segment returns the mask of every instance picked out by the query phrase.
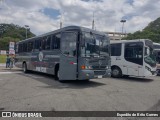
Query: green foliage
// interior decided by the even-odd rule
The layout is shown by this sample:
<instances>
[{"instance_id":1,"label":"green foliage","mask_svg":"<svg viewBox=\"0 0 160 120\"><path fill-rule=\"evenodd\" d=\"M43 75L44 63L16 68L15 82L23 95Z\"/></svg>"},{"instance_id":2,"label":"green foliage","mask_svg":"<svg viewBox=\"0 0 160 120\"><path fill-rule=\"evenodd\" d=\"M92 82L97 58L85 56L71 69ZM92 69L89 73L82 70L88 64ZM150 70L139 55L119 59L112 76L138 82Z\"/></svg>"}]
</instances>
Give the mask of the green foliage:
<instances>
[{"instance_id":1,"label":"green foliage","mask_svg":"<svg viewBox=\"0 0 160 120\"><path fill-rule=\"evenodd\" d=\"M155 42L160 42L160 18L159 18L154 21L148 24L147 28L146 26L142 31L136 31L136 32L132 34L133 33L129 33L128 35L129 36L122 38L127 40L138 39L150 39Z\"/></svg>"},{"instance_id":2,"label":"green foliage","mask_svg":"<svg viewBox=\"0 0 160 120\"><path fill-rule=\"evenodd\" d=\"M21 40L25 39L26 35L26 29L23 27L17 26L19 25L9 24L0 24L0 50L8 50L8 46L10 41L15 42L17 42ZM28 38L36 36L32 33L32 31L31 33L29 29L27 32L27 34Z\"/></svg>"},{"instance_id":3,"label":"green foliage","mask_svg":"<svg viewBox=\"0 0 160 120\"><path fill-rule=\"evenodd\" d=\"M5 63L6 61L6 55L0 55L0 63Z\"/></svg>"}]
</instances>

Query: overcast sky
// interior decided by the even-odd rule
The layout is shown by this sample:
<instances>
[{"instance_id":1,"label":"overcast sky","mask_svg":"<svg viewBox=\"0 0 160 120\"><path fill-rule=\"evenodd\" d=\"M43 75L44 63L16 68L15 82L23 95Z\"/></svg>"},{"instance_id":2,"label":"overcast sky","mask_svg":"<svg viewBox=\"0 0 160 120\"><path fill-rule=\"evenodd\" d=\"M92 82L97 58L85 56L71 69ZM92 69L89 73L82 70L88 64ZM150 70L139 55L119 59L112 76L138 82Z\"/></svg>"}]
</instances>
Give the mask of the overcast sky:
<instances>
[{"instance_id":1,"label":"overcast sky","mask_svg":"<svg viewBox=\"0 0 160 120\"><path fill-rule=\"evenodd\" d=\"M0 0L0 23L13 23L21 26L28 25L33 33L37 35L51 31L59 28L60 18L63 22L63 26L74 25L82 26L90 28L92 27L93 12L95 15L95 26L96 30L103 31L122 32L122 23L120 23L121 18L126 20L124 31L129 32L134 32L138 30L142 30L150 22L154 20L160 16L160 0Z\"/></svg>"}]
</instances>

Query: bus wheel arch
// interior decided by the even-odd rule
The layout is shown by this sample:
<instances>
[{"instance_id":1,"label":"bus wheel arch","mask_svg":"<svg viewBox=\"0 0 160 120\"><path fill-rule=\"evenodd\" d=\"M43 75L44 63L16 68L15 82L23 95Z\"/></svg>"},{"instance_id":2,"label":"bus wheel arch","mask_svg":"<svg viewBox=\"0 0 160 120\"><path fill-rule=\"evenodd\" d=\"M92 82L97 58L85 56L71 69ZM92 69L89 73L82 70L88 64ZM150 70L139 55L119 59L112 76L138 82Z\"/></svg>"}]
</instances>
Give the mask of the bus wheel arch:
<instances>
[{"instance_id":1,"label":"bus wheel arch","mask_svg":"<svg viewBox=\"0 0 160 120\"><path fill-rule=\"evenodd\" d=\"M55 76L56 80L59 80L59 63L55 65Z\"/></svg>"},{"instance_id":2,"label":"bus wheel arch","mask_svg":"<svg viewBox=\"0 0 160 120\"><path fill-rule=\"evenodd\" d=\"M23 67L23 72L26 73L28 72L27 65L28 64L24 61L23 60L22 69Z\"/></svg>"},{"instance_id":3,"label":"bus wheel arch","mask_svg":"<svg viewBox=\"0 0 160 120\"><path fill-rule=\"evenodd\" d=\"M113 66L111 66L111 72L112 70L111 75L111 76L115 78L119 78L122 77L122 72L121 68L115 65Z\"/></svg>"}]
</instances>

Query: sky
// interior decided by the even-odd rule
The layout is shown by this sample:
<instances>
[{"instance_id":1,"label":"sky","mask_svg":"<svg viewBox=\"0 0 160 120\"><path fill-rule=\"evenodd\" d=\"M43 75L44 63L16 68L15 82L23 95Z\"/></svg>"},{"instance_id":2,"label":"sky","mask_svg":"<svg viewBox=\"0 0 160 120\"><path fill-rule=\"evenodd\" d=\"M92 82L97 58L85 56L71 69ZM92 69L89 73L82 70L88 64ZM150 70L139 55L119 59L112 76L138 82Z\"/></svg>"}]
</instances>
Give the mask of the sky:
<instances>
[{"instance_id":1,"label":"sky","mask_svg":"<svg viewBox=\"0 0 160 120\"><path fill-rule=\"evenodd\" d=\"M0 0L0 23L6 23L10 24L11 23L16 24L23 27L23 26L28 25L30 29L34 34L38 35L58 29L59 29L61 20L63 23L63 27L73 25L81 26L89 28L92 28L93 13L94 13L95 29L99 31L114 32L122 32L122 24L120 21L123 19L127 20L124 24L124 32L128 33L132 33L139 30L143 30L150 22L160 17L160 0Z\"/></svg>"}]
</instances>

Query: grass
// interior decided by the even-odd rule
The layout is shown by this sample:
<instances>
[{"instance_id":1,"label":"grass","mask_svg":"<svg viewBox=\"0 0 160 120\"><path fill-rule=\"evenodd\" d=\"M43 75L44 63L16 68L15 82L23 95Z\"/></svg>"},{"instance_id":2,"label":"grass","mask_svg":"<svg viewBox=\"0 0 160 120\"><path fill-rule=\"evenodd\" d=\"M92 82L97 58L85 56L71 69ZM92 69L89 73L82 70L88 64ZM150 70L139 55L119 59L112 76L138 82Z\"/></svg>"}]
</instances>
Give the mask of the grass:
<instances>
[{"instance_id":1,"label":"grass","mask_svg":"<svg viewBox=\"0 0 160 120\"><path fill-rule=\"evenodd\" d=\"M5 63L6 61L6 55L0 55L0 63Z\"/></svg>"}]
</instances>

